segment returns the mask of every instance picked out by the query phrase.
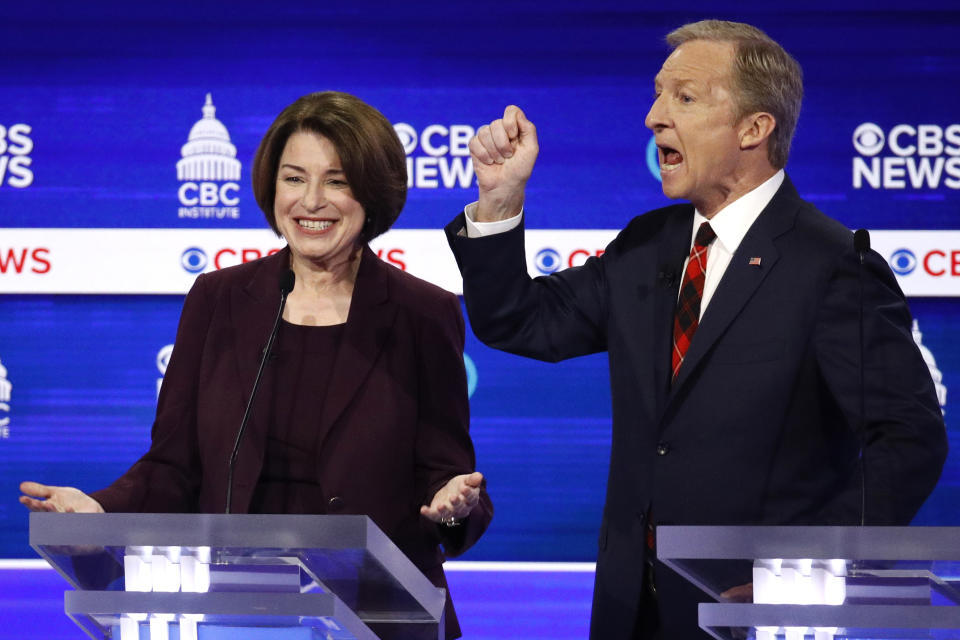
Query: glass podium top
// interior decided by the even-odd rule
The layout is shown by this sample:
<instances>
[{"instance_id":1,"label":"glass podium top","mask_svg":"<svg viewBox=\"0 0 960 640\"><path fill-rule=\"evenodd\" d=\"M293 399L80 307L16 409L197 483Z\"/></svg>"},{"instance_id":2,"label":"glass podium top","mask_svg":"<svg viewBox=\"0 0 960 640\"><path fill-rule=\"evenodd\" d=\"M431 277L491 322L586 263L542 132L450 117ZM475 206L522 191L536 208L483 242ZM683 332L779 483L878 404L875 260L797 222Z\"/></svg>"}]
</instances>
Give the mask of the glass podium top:
<instances>
[{"instance_id":1,"label":"glass podium top","mask_svg":"<svg viewBox=\"0 0 960 640\"><path fill-rule=\"evenodd\" d=\"M112 629L132 613L160 618L171 609L194 616L205 612L204 620L249 620L253 611L258 625L290 619L313 618L320 637L376 637L363 631L337 636L332 628L351 623L351 615L367 624L420 626L433 629L423 637L437 637L437 626L442 620L446 592L436 588L367 516L207 514L87 514L30 513L30 545L78 591L66 594L67 613L94 638L111 637Z\"/></svg>"},{"instance_id":2,"label":"glass podium top","mask_svg":"<svg viewBox=\"0 0 960 640\"><path fill-rule=\"evenodd\" d=\"M722 526L662 526L657 529L657 557L717 601L699 605L699 625L717 639L740 638L773 639L894 638L901 639L960 638L960 527L774 527ZM753 598L733 597L724 597L728 589L751 583Z\"/></svg>"}]
</instances>

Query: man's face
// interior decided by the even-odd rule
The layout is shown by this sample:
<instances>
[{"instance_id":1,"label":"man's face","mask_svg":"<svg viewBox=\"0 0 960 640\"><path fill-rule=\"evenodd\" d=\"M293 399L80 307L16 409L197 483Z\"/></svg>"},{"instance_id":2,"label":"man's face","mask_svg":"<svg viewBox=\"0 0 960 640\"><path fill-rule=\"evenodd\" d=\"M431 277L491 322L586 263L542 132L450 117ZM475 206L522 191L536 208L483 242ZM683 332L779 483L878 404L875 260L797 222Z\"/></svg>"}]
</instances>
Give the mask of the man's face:
<instances>
[{"instance_id":1,"label":"man's face","mask_svg":"<svg viewBox=\"0 0 960 640\"><path fill-rule=\"evenodd\" d=\"M731 43L702 40L694 40L680 45L667 59L655 79L655 100L644 122L655 134L661 170L663 192L667 197L689 199L705 216L711 216L725 205L739 178L740 144L734 116L735 112L732 88L732 64L735 46Z\"/></svg>"}]
</instances>

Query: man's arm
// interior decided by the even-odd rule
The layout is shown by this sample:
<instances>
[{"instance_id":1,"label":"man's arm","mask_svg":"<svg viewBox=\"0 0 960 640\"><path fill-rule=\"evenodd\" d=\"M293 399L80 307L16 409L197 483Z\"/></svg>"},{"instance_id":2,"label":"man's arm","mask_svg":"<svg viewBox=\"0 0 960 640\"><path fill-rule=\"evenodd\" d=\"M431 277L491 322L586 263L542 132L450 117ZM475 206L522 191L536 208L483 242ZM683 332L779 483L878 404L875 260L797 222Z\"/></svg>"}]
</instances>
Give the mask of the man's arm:
<instances>
[{"instance_id":1,"label":"man's arm","mask_svg":"<svg viewBox=\"0 0 960 640\"><path fill-rule=\"evenodd\" d=\"M851 427L857 431L863 446L862 459L865 484L865 524L907 525L936 485L947 454L945 426L929 371L912 337L912 319L903 295L883 258L873 251L867 252L864 264L860 265L852 249L840 259L819 314L815 345L822 375ZM850 480L837 497L825 506L817 520L824 522L849 523L860 521L861 508L861 478L858 472ZM862 351L859 318L861 285L863 316ZM861 388L861 352L863 383Z\"/></svg>"},{"instance_id":2,"label":"man's arm","mask_svg":"<svg viewBox=\"0 0 960 640\"><path fill-rule=\"evenodd\" d=\"M538 150L535 128L518 107L508 106L503 117L480 129L469 144L479 187L479 199L446 227L447 236L464 280L464 297L474 333L487 344L506 351L539 359L553 361L605 349L604 301L606 289L602 263L593 257L586 265L532 281L527 273L521 212L523 206L525 185L531 174ZM469 218L483 226L494 225L494 234L477 233Z\"/></svg>"}]
</instances>

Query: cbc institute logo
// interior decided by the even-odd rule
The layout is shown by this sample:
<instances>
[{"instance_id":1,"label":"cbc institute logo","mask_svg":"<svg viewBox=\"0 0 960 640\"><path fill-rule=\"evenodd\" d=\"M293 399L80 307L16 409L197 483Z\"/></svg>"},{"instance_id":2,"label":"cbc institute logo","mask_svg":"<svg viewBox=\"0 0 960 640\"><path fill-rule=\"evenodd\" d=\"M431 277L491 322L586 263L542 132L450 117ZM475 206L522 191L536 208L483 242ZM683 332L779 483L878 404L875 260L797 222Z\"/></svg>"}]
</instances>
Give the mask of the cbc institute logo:
<instances>
[{"instance_id":1,"label":"cbc institute logo","mask_svg":"<svg viewBox=\"0 0 960 640\"><path fill-rule=\"evenodd\" d=\"M231 142L227 129L215 116L216 110L209 92L202 110L203 117L192 126L187 141L181 148L182 159L177 162L177 177L181 184L178 190L179 207L178 217L184 219L236 219L240 217L238 192L240 188L241 164L236 158L237 150Z\"/></svg>"}]
</instances>

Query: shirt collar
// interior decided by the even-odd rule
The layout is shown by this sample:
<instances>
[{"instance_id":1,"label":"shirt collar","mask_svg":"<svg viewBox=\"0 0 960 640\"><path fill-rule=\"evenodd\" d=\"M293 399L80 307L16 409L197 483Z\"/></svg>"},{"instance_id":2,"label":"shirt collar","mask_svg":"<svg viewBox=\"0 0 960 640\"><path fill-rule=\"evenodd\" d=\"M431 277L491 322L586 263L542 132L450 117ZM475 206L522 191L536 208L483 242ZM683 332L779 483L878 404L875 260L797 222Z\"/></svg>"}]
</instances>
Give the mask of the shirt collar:
<instances>
[{"instance_id":1,"label":"shirt collar","mask_svg":"<svg viewBox=\"0 0 960 640\"><path fill-rule=\"evenodd\" d=\"M739 198L722 209L709 220L712 228L717 236L717 242L721 243L729 254L735 253L744 236L763 210L767 206L782 184L785 178L785 170L781 169L763 183ZM709 221L699 211L695 211L694 223L691 238L691 246L697 231L703 222Z\"/></svg>"}]
</instances>

